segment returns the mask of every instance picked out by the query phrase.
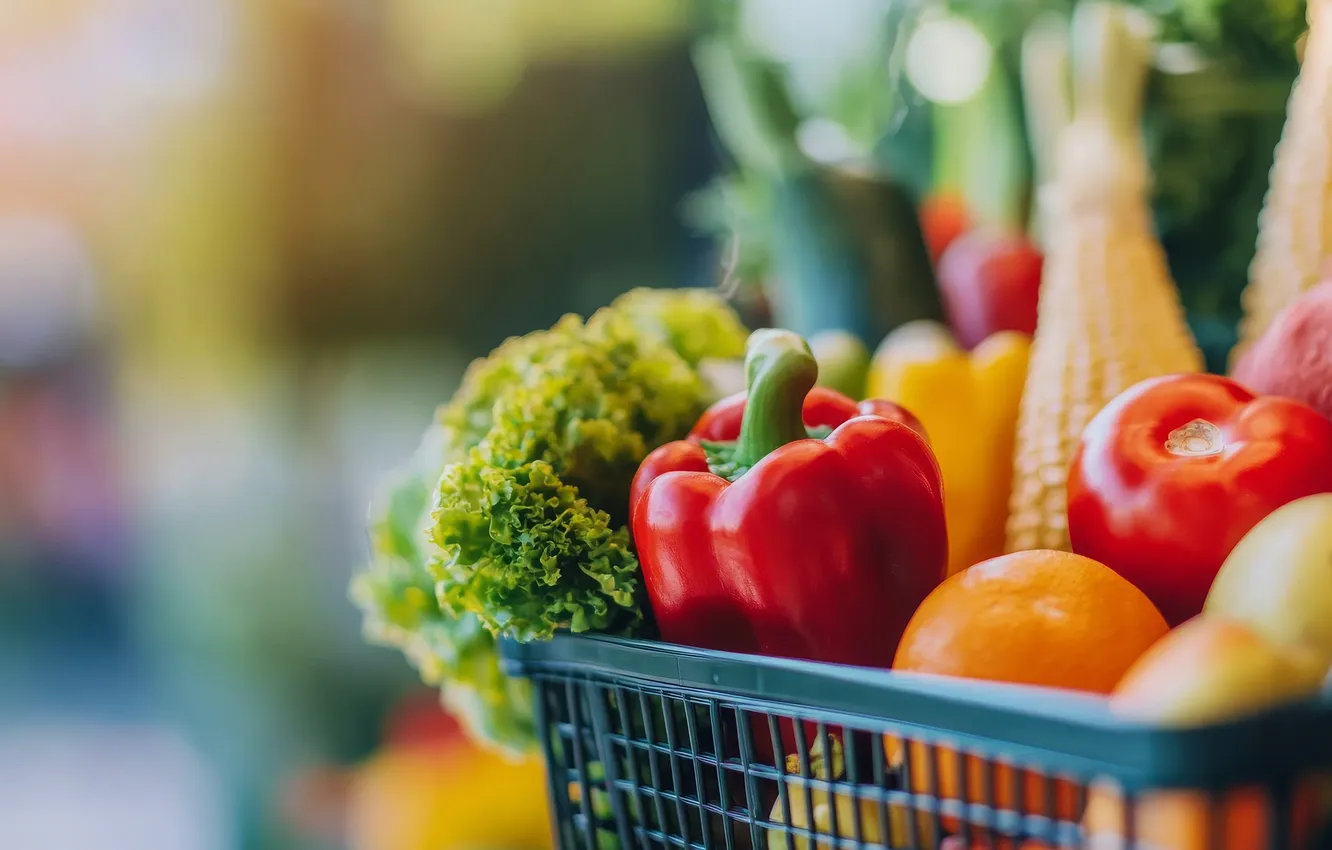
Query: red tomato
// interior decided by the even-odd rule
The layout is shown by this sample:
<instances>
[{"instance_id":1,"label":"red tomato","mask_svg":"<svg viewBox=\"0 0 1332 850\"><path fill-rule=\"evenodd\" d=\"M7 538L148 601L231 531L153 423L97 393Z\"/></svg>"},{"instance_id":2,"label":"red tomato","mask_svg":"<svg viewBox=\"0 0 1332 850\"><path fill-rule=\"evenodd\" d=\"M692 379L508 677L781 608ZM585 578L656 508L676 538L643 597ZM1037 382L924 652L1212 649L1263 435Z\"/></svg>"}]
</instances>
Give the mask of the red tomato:
<instances>
[{"instance_id":1,"label":"red tomato","mask_svg":"<svg viewBox=\"0 0 1332 850\"><path fill-rule=\"evenodd\" d=\"M1141 589L1174 626L1200 613L1219 568L1242 537L1273 510L1305 496L1332 491L1332 421L1302 403L1280 397L1258 396L1231 380L1213 375L1179 375L1148 380L1131 387L1106 406L1088 425L1071 466L1068 481L1068 522L1073 551L1106 564Z\"/></svg>"},{"instance_id":2,"label":"red tomato","mask_svg":"<svg viewBox=\"0 0 1332 850\"><path fill-rule=\"evenodd\" d=\"M944 252L937 269L938 282L948 321L960 345L970 350L995 333L1002 331L1017 331L1031 336L1036 330L1039 293L1043 271L1043 256L1020 232L994 229L978 229L961 236Z\"/></svg>"}]
</instances>

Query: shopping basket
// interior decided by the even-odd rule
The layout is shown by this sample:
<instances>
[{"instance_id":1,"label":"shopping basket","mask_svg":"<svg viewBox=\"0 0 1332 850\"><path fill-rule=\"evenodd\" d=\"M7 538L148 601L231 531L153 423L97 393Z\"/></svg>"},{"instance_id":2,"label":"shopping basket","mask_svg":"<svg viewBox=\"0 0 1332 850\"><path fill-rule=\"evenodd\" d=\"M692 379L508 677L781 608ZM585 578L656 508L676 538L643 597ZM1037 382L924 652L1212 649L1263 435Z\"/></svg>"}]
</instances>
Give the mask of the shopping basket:
<instances>
[{"instance_id":1,"label":"shopping basket","mask_svg":"<svg viewBox=\"0 0 1332 850\"><path fill-rule=\"evenodd\" d=\"M549 642L503 644L505 671L533 680L557 841L561 850L677 847L707 850L882 848L897 850L1076 847L1170 850L1332 848L1319 812L1325 811L1324 777L1332 776L1332 702L1320 699L1205 728L1170 730L1130 724L1113 717L1100 700L1071 693L710 651L636 640L562 635Z\"/></svg>"}]
</instances>

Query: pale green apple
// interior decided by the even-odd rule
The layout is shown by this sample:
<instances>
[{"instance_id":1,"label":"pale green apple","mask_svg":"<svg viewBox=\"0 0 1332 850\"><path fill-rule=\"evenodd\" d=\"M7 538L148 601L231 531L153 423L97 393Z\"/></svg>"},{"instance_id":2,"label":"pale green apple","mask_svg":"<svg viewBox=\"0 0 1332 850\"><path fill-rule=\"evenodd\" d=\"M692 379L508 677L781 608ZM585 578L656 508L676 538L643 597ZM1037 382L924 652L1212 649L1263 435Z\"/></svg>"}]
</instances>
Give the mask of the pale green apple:
<instances>
[{"instance_id":1,"label":"pale green apple","mask_svg":"<svg viewBox=\"0 0 1332 850\"><path fill-rule=\"evenodd\" d=\"M1205 604L1205 613L1244 623L1271 641L1286 645L1307 647L1317 653L1327 667L1332 667L1332 494L1321 494L1294 501L1273 512L1250 531L1235 548L1218 573Z\"/></svg>"},{"instance_id":2,"label":"pale green apple","mask_svg":"<svg viewBox=\"0 0 1332 850\"><path fill-rule=\"evenodd\" d=\"M829 330L814 334L808 341L819 368L818 385L836 390L860 401L865 395L867 378L870 364L870 353L864 343L852 333L840 330Z\"/></svg>"}]
</instances>

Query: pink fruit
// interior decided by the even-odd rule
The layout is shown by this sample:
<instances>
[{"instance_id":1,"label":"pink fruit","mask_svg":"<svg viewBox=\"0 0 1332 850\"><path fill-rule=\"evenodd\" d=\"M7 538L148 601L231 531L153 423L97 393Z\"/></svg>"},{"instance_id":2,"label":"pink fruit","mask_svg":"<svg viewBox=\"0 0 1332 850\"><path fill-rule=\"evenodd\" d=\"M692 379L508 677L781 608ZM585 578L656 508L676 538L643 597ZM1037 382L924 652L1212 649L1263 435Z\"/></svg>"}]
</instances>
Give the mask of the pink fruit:
<instances>
[{"instance_id":1,"label":"pink fruit","mask_svg":"<svg viewBox=\"0 0 1332 850\"><path fill-rule=\"evenodd\" d=\"M1299 400L1332 419L1332 281L1319 284L1305 293L1282 312L1267 331L1244 355L1234 370L1234 378L1258 394L1283 396Z\"/></svg>"}]
</instances>

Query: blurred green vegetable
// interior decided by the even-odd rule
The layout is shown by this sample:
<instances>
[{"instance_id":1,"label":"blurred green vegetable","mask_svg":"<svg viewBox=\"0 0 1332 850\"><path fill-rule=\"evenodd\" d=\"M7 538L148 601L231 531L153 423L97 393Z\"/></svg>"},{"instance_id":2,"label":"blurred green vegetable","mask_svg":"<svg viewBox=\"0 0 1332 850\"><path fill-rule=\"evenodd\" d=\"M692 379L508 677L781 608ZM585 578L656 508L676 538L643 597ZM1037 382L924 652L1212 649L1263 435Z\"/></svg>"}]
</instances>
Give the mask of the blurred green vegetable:
<instances>
[{"instance_id":1,"label":"blurred green vegetable","mask_svg":"<svg viewBox=\"0 0 1332 850\"><path fill-rule=\"evenodd\" d=\"M869 46L831 87L837 119L804 111L811 91L796 92L796 68L751 43L737 19L722 16L696 43L693 58L714 130L733 162L733 169L694 200L689 213L696 225L737 238L742 277L761 276L772 297L775 322L807 336L831 328L848 329L869 345L903 322L920 318L942 318L942 308L907 180L874 159L874 149L884 134L882 126L902 113L901 93L885 76L893 50L878 41L879 33L903 33L906 8L886 8L860 22L871 27L864 40ZM778 14L775 6L753 15ZM806 62L796 63L807 71L815 70Z\"/></svg>"},{"instance_id":2,"label":"blurred green vegetable","mask_svg":"<svg viewBox=\"0 0 1332 850\"><path fill-rule=\"evenodd\" d=\"M1147 142L1156 180L1155 205L1158 227L1195 333L1211 371L1223 371L1240 314L1240 294L1247 282L1257 240L1257 226L1277 143L1284 125L1286 104L1298 67L1295 43L1307 27L1305 0L1173 0L1155 4L1141 3L1162 16L1162 41L1175 43L1158 58L1158 72L1148 99Z\"/></svg>"},{"instance_id":3,"label":"blurred green vegetable","mask_svg":"<svg viewBox=\"0 0 1332 850\"><path fill-rule=\"evenodd\" d=\"M831 330L821 332L810 337L808 343L818 365L817 385L833 389L857 400L864 399L870 364L870 352L858 336L841 330Z\"/></svg>"},{"instance_id":4,"label":"blurred green vegetable","mask_svg":"<svg viewBox=\"0 0 1332 850\"><path fill-rule=\"evenodd\" d=\"M550 636L555 629L636 631L645 619L639 568L626 527L629 483L643 457L660 444L683 437L716 394L694 368L703 359L737 357L749 333L717 293L698 290L634 290L585 321L569 315L548 330L510 339L468 369L460 389L442 410L411 463L393 475L375 503L371 518L372 562L353 582L352 597L364 612L368 638L401 649L427 682L441 686L445 702L480 740L510 750L525 750L534 740L530 689L500 673L495 643L497 634L527 640Z\"/></svg>"},{"instance_id":5,"label":"blurred green vegetable","mask_svg":"<svg viewBox=\"0 0 1332 850\"><path fill-rule=\"evenodd\" d=\"M1140 4L1161 16L1167 26L1165 34L1168 38L1192 39L1210 48L1234 49L1254 58L1293 58L1295 42L1307 28L1306 0L1171 0L1150 2L1140 0Z\"/></svg>"}]
</instances>

